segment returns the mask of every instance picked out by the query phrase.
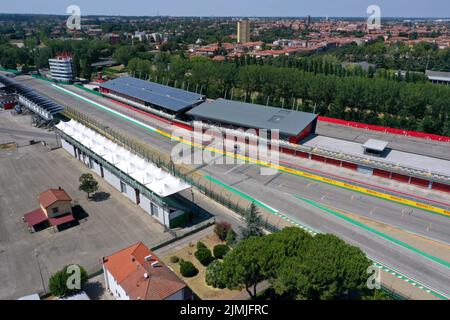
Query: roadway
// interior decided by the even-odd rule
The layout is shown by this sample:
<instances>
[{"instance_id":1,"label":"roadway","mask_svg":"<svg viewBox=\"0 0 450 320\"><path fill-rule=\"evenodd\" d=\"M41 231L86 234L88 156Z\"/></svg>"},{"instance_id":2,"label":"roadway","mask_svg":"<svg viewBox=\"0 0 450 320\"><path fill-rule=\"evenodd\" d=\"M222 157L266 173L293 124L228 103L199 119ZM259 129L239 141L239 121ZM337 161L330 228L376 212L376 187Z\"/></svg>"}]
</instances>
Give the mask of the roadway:
<instances>
[{"instance_id":1,"label":"roadway","mask_svg":"<svg viewBox=\"0 0 450 320\"><path fill-rule=\"evenodd\" d=\"M310 205L294 197L296 195L313 200L319 203L346 211L407 230L432 239L436 239L448 244L450 240L450 219L442 216L350 191L319 183L300 177L280 172L275 176L260 176L259 167L252 165L224 165L206 164L198 167L202 172L246 193L251 196L286 214L296 218L304 223L321 231L336 234L348 242L358 246L370 256L446 294L450 294L450 273L448 267L425 256L379 236ZM28 78L25 82L47 96L62 104L77 108L104 123L159 149L169 154L176 143L136 125L130 125L130 122L99 109L90 104L50 86L48 83ZM110 108L118 108L115 104L105 99L89 95L90 99L94 100ZM139 118L143 122L154 125L151 120ZM88 95L77 91L76 94Z\"/></svg>"},{"instance_id":2,"label":"roadway","mask_svg":"<svg viewBox=\"0 0 450 320\"><path fill-rule=\"evenodd\" d=\"M291 190L301 190L306 197L324 204L390 225L433 239L450 244L450 219L431 213L360 194L350 190L345 190L321 183L313 182L308 179L284 173L273 176L264 181L265 176L260 175L258 170L249 170L252 166L238 166L233 170L228 166L211 164L206 166L202 165L203 171L221 180L234 176L243 181L248 181L258 189L262 186L271 190L274 194ZM77 98L64 93L44 82L33 79L26 82L60 103L75 107L103 123L139 138L141 140L169 154L177 142L166 139L157 134L136 126L130 126L130 123ZM108 107L137 118L144 123L154 126L156 122L152 119L119 107L114 103L106 99L89 94L75 87L65 87L80 95L85 96ZM163 129L170 132L170 125L165 125ZM258 190L253 190L256 194Z\"/></svg>"}]
</instances>

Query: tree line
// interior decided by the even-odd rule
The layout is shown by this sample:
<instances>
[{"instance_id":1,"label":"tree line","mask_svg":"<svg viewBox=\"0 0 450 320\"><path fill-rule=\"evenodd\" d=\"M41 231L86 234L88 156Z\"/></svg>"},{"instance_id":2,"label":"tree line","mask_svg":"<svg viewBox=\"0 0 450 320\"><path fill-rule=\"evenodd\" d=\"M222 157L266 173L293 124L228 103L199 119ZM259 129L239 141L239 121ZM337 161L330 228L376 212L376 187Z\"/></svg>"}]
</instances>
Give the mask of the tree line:
<instances>
[{"instance_id":1,"label":"tree line","mask_svg":"<svg viewBox=\"0 0 450 320\"><path fill-rule=\"evenodd\" d=\"M450 48L440 49L437 44L425 42L418 43L411 46L403 42L399 42L389 45L384 43L384 41L377 41L377 42L369 44L363 46L353 45L338 48L330 51L331 54L344 61L366 61L377 64L381 68L424 72L426 70L446 71L450 70Z\"/></svg>"},{"instance_id":2,"label":"tree line","mask_svg":"<svg viewBox=\"0 0 450 320\"><path fill-rule=\"evenodd\" d=\"M347 75L343 76L306 71L295 67L281 67L263 64L243 64L238 60L230 62L215 62L203 57L186 58L181 55L170 55L164 59L158 58L148 61L138 58L131 59L128 66L131 73L138 77L205 94L211 99L224 98L302 111L315 112L323 116L329 116L347 120L410 130L414 130L443 135L450 135L450 120L447 116L450 112L450 87L428 83L399 81L388 77L378 76L373 78L363 75Z\"/></svg>"}]
</instances>

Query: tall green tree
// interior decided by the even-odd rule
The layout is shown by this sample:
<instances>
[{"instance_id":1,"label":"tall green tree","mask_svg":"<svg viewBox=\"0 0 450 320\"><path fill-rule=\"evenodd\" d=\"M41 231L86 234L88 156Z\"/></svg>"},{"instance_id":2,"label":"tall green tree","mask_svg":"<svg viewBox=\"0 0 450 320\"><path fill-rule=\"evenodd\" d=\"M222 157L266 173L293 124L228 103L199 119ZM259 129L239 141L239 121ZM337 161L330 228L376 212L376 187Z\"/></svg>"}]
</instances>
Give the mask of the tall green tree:
<instances>
[{"instance_id":1,"label":"tall green tree","mask_svg":"<svg viewBox=\"0 0 450 320\"><path fill-rule=\"evenodd\" d=\"M244 215L245 222L246 226L241 228L242 235L242 239L247 239L251 237L258 237L263 235L264 233L262 228L263 222L262 224L262 219L255 204L256 203L252 203L249 210Z\"/></svg>"},{"instance_id":2,"label":"tall green tree","mask_svg":"<svg viewBox=\"0 0 450 320\"><path fill-rule=\"evenodd\" d=\"M83 78L90 80L92 73L92 71L91 62L87 56L83 56L80 60L80 76Z\"/></svg>"},{"instance_id":3,"label":"tall green tree","mask_svg":"<svg viewBox=\"0 0 450 320\"><path fill-rule=\"evenodd\" d=\"M320 234L314 237L313 241L309 241L307 250L301 254L288 258L282 265L278 271L276 277L277 288L279 294L287 294L292 297L299 299L327 300L344 299L357 299L361 298L360 294L364 291L366 285L367 275L366 270L372 264L366 257L364 253L358 248L347 244L336 236L328 234Z\"/></svg>"},{"instance_id":4,"label":"tall green tree","mask_svg":"<svg viewBox=\"0 0 450 320\"><path fill-rule=\"evenodd\" d=\"M96 192L99 188L98 186L98 182L94 179L93 175L89 173L85 174L82 174L79 179L80 185L78 190L83 191L87 193L87 197L89 198L90 197L90 193Z\"/></svg>"},{"instance_id":5,"label":"tall green tree","mask_svg":"<svg viewBox=\"0 0 450 320\"><path fill-rule=\"evenodd\" d=\"M242 287L247 291L251 298L255 298L257 293L257 285L266 278L264 278L263 270L259 262L259 257L263 254L264 248L263 243L259 237L254 237L241 241L235 249L225 256L222 266L222 279L227 288L232 289L238 289Z\"/></svg>"},{"instance_id":6,"label":"tall green tree","mask_svg":"<svg viewBox=\"0 0 450 320\"><path fill-rule=\"evenodd\" d=\"M88 275L86 271L83 267L76 265L66 266L62 269L51 276L49 280L49 289L52 295L59 297L68 296L72 295L80 291L82 287L88 280Z\"/></svg>"}]
</instances>

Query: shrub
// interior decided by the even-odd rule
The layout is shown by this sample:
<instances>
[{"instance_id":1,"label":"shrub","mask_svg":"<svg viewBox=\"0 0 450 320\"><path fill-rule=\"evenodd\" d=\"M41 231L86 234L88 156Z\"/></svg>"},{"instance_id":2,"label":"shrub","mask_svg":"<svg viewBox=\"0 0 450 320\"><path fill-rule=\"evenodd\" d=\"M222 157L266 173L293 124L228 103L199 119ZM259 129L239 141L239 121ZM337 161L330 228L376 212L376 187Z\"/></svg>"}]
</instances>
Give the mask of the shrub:
<instances>
[{"instance_id":1,"label":"shrub","mask_svg":"<svg viewBox=\"0 0 450 320\"><path fill-rule=\"evenodd\" d=\"M208 248L204 247L200 247L195 253L195 256L200 262L203 266L208 266L213 260L212 254L210 250Z\"/></svg>"},{"instance_id":2,"label":"shrub","mask_svg":"<svg viewBox=\"0 0 450 320\"><path fill-rule=\"evenodd\" d=\"M207 248L205 244L203 242L199 241L197 243L197 249L203 248Z\"/></svg>"},{"instance_id":3,"label":"shrub","mask_svg":"<svg viewBox=\"0 0 450 320\"><path fill-rule=\"evenodd\" d=\"M228 246L232 246L236 244L237 241L236 237L237 238L236 232L232 229L229 229L227 233L226 239L226 243Z\"/></svg>"},{"instance_id":4,"label":"shrub","mask_svg":"<svg viewBox=\"0 0 450 320\"><path fill-rule=\"evenodd\" d=\"M180 273L185 277L193 277L197 275L198 273L198 269L189 261L181 260L180 263Z\"/></svg>"},{"instance_id":5,"label":"shrub","mask_svg":"<svg viewBox=\"0 0 450 320\"><path fill-rule=\"evenodd\" d=\"M207 268L205 274L205 282L209 285L215 287L213 288L218 288L222 289L226 287L222 279L221 272L222 274L222 264L220 261L216 260L210 264Z\"/></svg>"},{"instance_id":6,"label":"shrub","mask_svg":"<svg viewBox=\"0 0 450 320\"><path fill-rule=\"evenodd\" d=\"M76 265L68 265L61 270L52 275L49 280L49 289L51 294L58 297L67 296L72 295L80 291L82 286L88 281L88 277L87 273L83 267ZM79 268L80 276L79 283L77 283L77 279L74 277L77 272L76 268Z\"/></svg>"},{"instance_id":7,"label":"shrub","mask_svg":"<svg viewBox=\"0 0 450 320\"><path fill-rule=\"evenodd\" d=\"M227 233L231 228L231 225L228 223L223 221L221 222L216 222L214 231L221 241L223 241L226 239Z\"/></svg>"},{"instance_id":8,"label":"shrub","mask_svg":"<svg viewBox=\"0 0 450 320\"><path fill-rule=\"evenodd\" d=\"M179 261L179 257L177 256L173 256L170 258L170 262L174 263L178 263Z\"/></svg>"},{"instance_id":9,"label":"shrub","mask_svg":"<svg viewBox=\"0 0 450 320\"><path fill-rule=\"evenodd\" d=\"M213 250L214 256L215 258L220 259L221 259L229 252L230 248L226 245L222 244L219 244L215 246Z\"/></svg>"}]
</instances>

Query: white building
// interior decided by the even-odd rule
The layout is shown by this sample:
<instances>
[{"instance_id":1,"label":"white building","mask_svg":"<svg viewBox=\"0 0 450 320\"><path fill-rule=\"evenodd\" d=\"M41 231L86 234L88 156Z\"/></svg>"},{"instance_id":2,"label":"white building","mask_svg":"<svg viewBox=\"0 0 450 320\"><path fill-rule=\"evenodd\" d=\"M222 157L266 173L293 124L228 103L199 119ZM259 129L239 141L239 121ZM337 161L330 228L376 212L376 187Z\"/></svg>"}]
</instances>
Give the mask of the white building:
<instances>
[{"instance_id":1,"label":"white building","mask_svg":"<svg viewBox=\"0 0 450 320\"><path fill-rule=\"evenodd\" d=\"M72 57L68 55L60 55L53 59L49 59L49 64L50 68L51 78L56 81L66 82L70 82L74 79L73 70Z\"/></svg>"},{"instance_id":2,"label":"white building","mask_svg":"<svg viewBox=\"0 0 450 320\"><path fill-rule=\"evenodd\" d=\"M56 127L61 138L62 147L123 194L155 219L168 228L175 228L185 223L187 219L187 212L191 209L172 196L182 191L190 188L190 185L168 173L154 164L122 147L94 131L75 121L60 122Z\"/></svg>"},{"instance_id":3,"label":"white building","mask_svg":"<svg viewBox=\"0 0 450 320\"><path fill-rule=\"evenodd\" d=\"M140 242L101 259L102 261L106 288L117 300L185 300L192 299L192 292L182 280L168 267L162 263L156 255Z\"/></svg>"}]
</instances>

